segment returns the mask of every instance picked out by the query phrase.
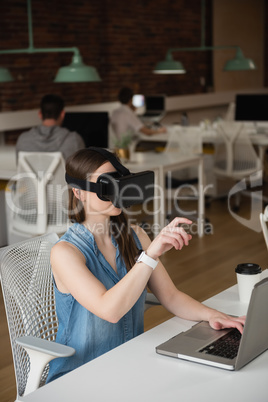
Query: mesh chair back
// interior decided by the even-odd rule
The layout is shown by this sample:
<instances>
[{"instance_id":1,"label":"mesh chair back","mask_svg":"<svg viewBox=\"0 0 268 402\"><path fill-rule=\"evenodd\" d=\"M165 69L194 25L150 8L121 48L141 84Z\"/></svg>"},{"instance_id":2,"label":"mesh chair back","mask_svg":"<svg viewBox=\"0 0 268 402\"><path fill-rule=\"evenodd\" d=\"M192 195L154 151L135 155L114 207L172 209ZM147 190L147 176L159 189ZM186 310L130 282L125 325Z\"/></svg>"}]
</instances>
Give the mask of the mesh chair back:
<instances>
[{"instance_id":1,"label":"mesh chair back","mask_svg":"<svg viewBox=\"0 0 268 402\"><path fill-rule=\"evenodd\" d=\"M29 239L11 246L6 247L1 250L0 258L0 264L1 282L13 357L17 387L17 394L21 397L24 393L30 368L29 358L25 350L16 343L16 339L21 336L33 336L53 341L55 340L58 324L55 306L54 292L52 278L52 273L50 263L50 252L52 247L59 238L54 232L46 235ZM43 373L40 385L45 382L48 372L48 365Z\"/></svg>"},{"instance_id":2,"label":"mesh chair back","mask_svg":"<svg viewBox=\"0 0 268 402\"><path fill-rule=\"evenodd\" d=\"M243 123L233 122L220 122L216 131L218 132L217 141L215 145L215 172L219 174L233 178L244 178L261 169L261 162L256 153L250 139L247 131L244 127Z\"/></svg>"},{"instance_id":3,"label":"mesh chair back","mask_svg":"<svg viewBox=\"0 0 268 402\"><path fill-rule=\"evenodd\" d=\"M16 177L16 182L15 189L12 193L9 207L11 211L11 229L17 231L35 236L50 232L62 233L66 231L68 224L68 191L65 179L65 163L61 153L57 152L50 153L46 152L39 153L33 152L19 152L18 161L18 173Z\"/></svg>"}]
</instances>

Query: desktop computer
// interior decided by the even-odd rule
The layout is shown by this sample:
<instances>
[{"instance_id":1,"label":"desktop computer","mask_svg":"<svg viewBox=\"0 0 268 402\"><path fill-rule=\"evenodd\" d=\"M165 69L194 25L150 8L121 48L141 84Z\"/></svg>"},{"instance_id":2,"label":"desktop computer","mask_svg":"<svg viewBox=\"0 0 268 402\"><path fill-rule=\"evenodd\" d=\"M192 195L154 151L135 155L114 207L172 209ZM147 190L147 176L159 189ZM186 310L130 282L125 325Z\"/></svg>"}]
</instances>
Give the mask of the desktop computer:
<instances>
[{"instance_id":1,"label":"desktop computer","mask_svg":"<svg viewBox=\"0 0 268 402\"><path fill-rule=\"evenodd\" d=\"M75 131L81 135L84 140L86 147L93 146L107 148L108 146L108 141L109 119L108 112L66 112L64 120L62 126L65 127L71 131Z\"/></svg>"}]
</instances>

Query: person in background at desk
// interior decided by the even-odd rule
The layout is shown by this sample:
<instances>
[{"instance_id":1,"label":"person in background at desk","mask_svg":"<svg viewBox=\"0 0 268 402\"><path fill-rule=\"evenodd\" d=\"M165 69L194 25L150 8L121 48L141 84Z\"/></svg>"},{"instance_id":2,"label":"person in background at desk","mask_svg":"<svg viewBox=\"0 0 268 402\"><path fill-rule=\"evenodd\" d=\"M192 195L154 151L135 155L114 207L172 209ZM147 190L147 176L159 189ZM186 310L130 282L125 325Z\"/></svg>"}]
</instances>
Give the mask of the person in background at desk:
<instances>
[{"instance_id":1,"label":"person in background at desk","mask_svg":"<svg viewBox=\"0 0 268 402\"><path fill-rule=\"evenodd\" d=\"M96 193L79 189L77 185L69 191L69 217L74 223L53 247L51 254L51 262L54 279L56 306L59 324L56 341L73 347L76 351L75 355L66 359L60 358L50 361L50 368L47 381L51 381L107 352L142 333L144 329L144 307L147 286L159 300L164 307L174 314L185 319L197 321L206 320L215 329L235 327L242 332L245 317L232 317L210 308L198 302L176 288L158 257L170 249L181 250L183 246L187 246L192 237L180 225L190 225L191 221L185 218L176 218L160 232L152 242L141 227L129 225L122 209L117 208L109 201L100 200ZM100 174L113 173L115 169L105 156L91 149L82 149L67 159L66 172L69 177L80 182L96 182ZM145 253L138 254L143 249Z\"/></svg>"},{"instance_id":2,"label":"person in background at desk","mask_svg":"<svg viewBox=\"0 0 268 402\"><path fill-rule=\"evenodd\" d=\"M117 139L121 138L123 134L131 134L134 138L139 132L149 136L155 134L166 133L166 128L161 126L154 128L147 127L138 117L135 113L135 108L132 103L133 92L131 88L123 87L120 91L118 96L121 106L117 109L113 111L111 118L111 124L115 135Z\"/></svg>"},{"instance_id":3,"label":"person in background at desk","mask_svg":"<svg viewBox=\"0 0 268 402\"><path fill-rule=\"evenodd\" d=\"M22 133L19 137L16 144L16 157L18 158L18 151L33 152L61 152L64 158L65 159L78 150L85 147L84 141L80 135L76 132L70 132L68 129L61 127L65 115L64 106L64 101L59 95L49 94L43 97L40 104L39 116L42 121L42 124L27 131Z\"/></svg>"}]
</instances>

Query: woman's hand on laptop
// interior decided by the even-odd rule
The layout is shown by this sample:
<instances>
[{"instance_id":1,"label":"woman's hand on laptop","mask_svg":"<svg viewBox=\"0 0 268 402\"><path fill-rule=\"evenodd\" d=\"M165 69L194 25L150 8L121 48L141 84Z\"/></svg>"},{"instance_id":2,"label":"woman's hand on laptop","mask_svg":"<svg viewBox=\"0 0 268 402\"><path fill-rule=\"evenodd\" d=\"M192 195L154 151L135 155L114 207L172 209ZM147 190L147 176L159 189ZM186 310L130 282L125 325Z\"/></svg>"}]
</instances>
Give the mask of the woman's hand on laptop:
<instances>
[{"instance_id":1,"label":"woman's hand on laptop","mask_svg":"<svg viewBox=\"0 0 268 402\"><path fill-rule=\"evenodd\" d=\"M237 328L242 334L245 322L246 316L236 317L225 314L216 310L213 310L213 312L209 320L208 321L211 327L216 330L219 330L227 328Z\"/></svg>"}]
</instances>

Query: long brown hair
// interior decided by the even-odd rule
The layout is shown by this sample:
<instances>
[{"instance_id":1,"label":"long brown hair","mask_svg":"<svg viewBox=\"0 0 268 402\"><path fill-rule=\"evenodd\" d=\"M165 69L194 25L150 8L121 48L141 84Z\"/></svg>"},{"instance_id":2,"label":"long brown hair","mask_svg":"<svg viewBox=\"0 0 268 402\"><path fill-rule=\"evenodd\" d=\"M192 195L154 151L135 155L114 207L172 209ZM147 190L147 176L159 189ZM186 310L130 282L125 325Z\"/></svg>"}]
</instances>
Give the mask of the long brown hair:
<instances>
[{"instance_id":1,"label":"long brown hair","mask_svg":"<svg viewBox=\"0 0 268 402\"><path fill-rule=\"evenodd\" d=\"M137 254L138 250L129 226L126 216L123 211L117 216L111 216L110 221L110 231L116 240L117 241L120 253L126 266L128 272L135 263L135 258ZM81 149L68 158L66 162L66 173L72 177L83 180L90 180L90 175L96 171L101 166L108 161L103 155L93 150L87 149ZM83 204L73 193L74 192L69 188L69 219L73 222L82 223L86 218L86 216Z\"/></svg>"}]
</instances>

